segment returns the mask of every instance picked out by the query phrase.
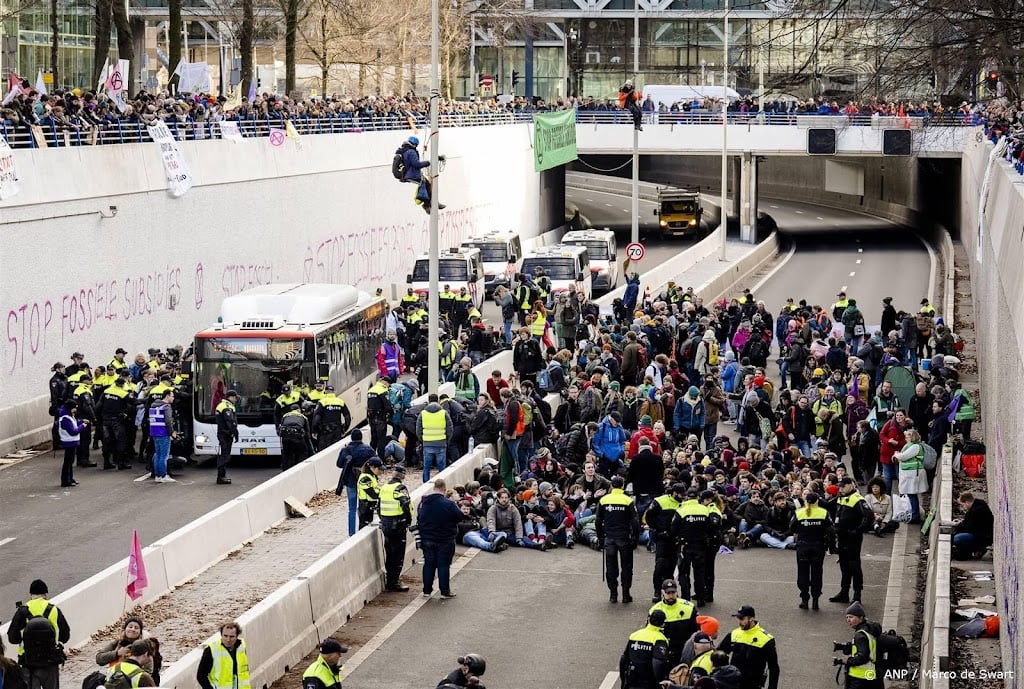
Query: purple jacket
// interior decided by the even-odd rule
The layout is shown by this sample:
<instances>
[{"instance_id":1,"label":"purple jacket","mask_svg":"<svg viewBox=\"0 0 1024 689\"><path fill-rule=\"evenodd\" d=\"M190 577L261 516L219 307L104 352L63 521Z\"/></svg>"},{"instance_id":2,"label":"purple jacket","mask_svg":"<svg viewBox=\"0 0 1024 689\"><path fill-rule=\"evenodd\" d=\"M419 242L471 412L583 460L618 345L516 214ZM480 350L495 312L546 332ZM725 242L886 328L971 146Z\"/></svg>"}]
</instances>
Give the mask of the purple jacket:
<instances>
[{"instance_id":1,"label":"purple jacket","mask_svg":"<svg viewBox=\"0 0 1024 689\"><path fill-rule=\"evenodd\" d=\"M86 427L84 423L68 415L65 409L61 409L62 415L59 422L59 432L62 448L71 448L78 447L80 443L80 434Z\"/></svg>"}]
</instances>

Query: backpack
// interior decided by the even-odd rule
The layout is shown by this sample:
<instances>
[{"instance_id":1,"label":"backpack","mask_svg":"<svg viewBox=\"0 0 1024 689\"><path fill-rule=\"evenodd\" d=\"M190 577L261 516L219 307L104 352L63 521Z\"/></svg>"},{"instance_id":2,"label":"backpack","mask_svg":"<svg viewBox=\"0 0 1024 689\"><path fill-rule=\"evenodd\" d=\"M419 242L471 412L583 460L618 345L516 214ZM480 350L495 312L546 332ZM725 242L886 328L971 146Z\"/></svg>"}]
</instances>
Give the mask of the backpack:
<instances>
[{"instance_id":1,"label":"backpack","mask_svg":"<svg viewBox=\"0 0 1024 689\"><path fill-rule=\"evenodd\" d=\"M680 354L680 357L683 363L691 363L695 362L697 347L699 340L698 338L690 337L683 343Z\"/></svg>"},{"instance_id":2,"label":"backpack","mask_svg":"<svg viewBox=\"0 0 1024 689\"><path fill-rule=\"evenodd\" d=\"M527 430L532 429L533 415L533 406L525 401L520 403L520 406L522 413L524 432Z\"/></svg>"},{"instance_id":3,"label":"backpack","mask_svg":"<svg viewBox=\"0 0 1024 689\"><path fill-rule=\"evenodd\" d=\"M105 679L104 686L108 689L132 689L132 678L137 675L143 672L142 668L137 666L131 666L127 673L121 669L124 663L119 663L113 670L109 677Z\"/></svg>"},{"instance_id":4,"label":"backpack","mask_svg":"<svg viewBox=\"0 0 1024 689\"><path fill-rule=\"evenodd\" d=\"M768 353L765 343L758 335L757 337L751 340L748 352L751 361L758 360L767 357Z\"/></svg>"},{"instance_id":5,"label":"backpack","mask_svg":"<svg viewBox=\"0 0 1024 689\"><path fill-rule=\"evenodd\" d=\"M94 671L85 677L82 682L82 689L99 689L99 687L104 686L106 681L106 675L101 671Z\"/></svg>"},{"instance_id":6,"label":"backpack","mask_svg":"<svg viewBox=\"0 0 1024 689\"><path fill-rule=\"evenodd\" d=\"M392 172L393 176L396 180L403 181L406 169L404 161L404 153L402 147L400 147L395 152L392 164Z\"/></svg>"},{"instance_id":7,"label":"backpack","mask_svg":"<svg viewBox=\"0 0 1024 689\"><path fill-rule=\"evenodd\" d=\"M54 608L53 604L47 604L42 614L29 617L22 632L22 642L24 653L21 660L24 666L29 669L39 669L63 663L65 659L63 651L57 642L57 633L49 618ZM27 606L23 606L27 616L31 614Z\"/></svg>"},{"instance_id":8,"label":"backpack","mask_svg":"<svg viewBox=\"0 0 1024 689\"><path fill-rule=\"evenodd\" d=\"M878 674L884 676L888 671L899 670L905 670L908 666L910 659L910 654L906 638L896 634L894 630L890 630L879 635L877 639L877 655L876 666Z\"/></svg>"},{"instance_id":9,"label":"backpack","mask_svg":"<svg viewBox=\"0 0 1024 689\"><path fill-rule=\"evenodd\" d=\"M536 380L536 388L543 393L547 393L550 392L551 382L549 370L546 368L538 372Z\"/></svg>"},{"instance_id":10,"label":"backpack","mask_svg":"<svg viewBox=\"0 0 1024 689\"><path fill-rule=\"evenodd\" d=\"M718 366L720 349L718 342L711 342L708 346L708 364L712 366Z\"/></svg>"}]
</instances>

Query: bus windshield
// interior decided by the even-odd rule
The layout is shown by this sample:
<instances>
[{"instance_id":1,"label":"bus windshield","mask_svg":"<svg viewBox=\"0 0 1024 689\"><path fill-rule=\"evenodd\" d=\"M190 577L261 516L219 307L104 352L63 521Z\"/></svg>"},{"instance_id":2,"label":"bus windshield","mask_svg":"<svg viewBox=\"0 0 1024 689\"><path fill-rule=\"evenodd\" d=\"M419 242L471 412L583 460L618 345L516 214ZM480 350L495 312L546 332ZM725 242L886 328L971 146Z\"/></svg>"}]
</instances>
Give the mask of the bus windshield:
<instances>
[{"instance_id":1,"label":"bus windshield","mask_svg":"<svg viewBox=\"0 0 1024 689\"><path fill-rule=\"evenodd\" d=\"M662 214L680 214L693 215L696 211L696 203L693 201L677 201L673 202L663 202L662 207Z\"/></svg>"},{"instance_id":2,"label":"bus windshield","mask_svg":"<svg viewBox=\"0 0 1024 689\"><path fill-rule=\"evenodd\" d=\"M575 280L577 276L575 268L575 259L568 257L549 257L541 258L528 258L524 260L522 272L527 275L533 276L536 267L540 267L544 269L545 274L552 280Z\"/></svg>"},{"instance_id":3,"label":"bus windshield","mask_svg":"<svg viewBox=\"0 0 1024 689\"><path fill-rule=\"evenodd\" d=\"M442 282L469 282L469 277L467 267L468 263L465 259L439 259L439 280ZM429 261L425 259L421 259L416 262L413 274L413 282L429 282Z\"/></svg>"},{"instance_id":4,"label":"bus windshield","mask_svg":"<svg viewBox=\"0 0 1024 689\"><path fill-rule=\"evenodd\" d=\"M464 243L465 247L476 248L480 249L482 261L490 263L500 262L504 263L508 262L507 242L480 242L474 241Z\"/></svg>"},{"instance_id":5,"label":"bus windshield","mask_svg":"<svg viewBox=\"0 0 1024 689\"><path fill-rule=\"evenodd\" d=\"M311 384L316 376L311 341L300 338L200 338L194 365L194 410L196 419L212 423L216 408L229 388L239 392L239 400L236 406L239 421L245 423L273 423L275 400L286 382Z\"/></svg>"}]
</instances>

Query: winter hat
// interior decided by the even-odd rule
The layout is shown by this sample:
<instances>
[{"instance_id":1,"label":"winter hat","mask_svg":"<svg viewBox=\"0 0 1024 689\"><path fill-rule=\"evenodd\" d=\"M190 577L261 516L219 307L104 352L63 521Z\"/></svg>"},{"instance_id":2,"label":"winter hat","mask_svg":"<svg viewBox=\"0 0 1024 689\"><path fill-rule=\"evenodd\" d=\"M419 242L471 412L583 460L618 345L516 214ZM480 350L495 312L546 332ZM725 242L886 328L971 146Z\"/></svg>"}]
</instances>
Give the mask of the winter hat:
<instances>
[{"instance_id":1,"label":"winter hat","mask_svg":"<svg viewBox=\"0 0 1024 689\"><path fill-rule=\"evenodd\" d=\"M620 390L620 383L617 381L612 381L609 386L611 390L618 391Z\"/></svg>"},{"instance_id":2,"label":"winter hat","mask_svg":"<svg viewBox=\"0 0 1024 689\"><path fill-rule=\"evenodd\" d=\"M867 617L865 611L862 605L859 601L855 601L846 609L845 614L863 618Z\"/></svg>"},{"instance_id":3,"label":"winter hat","mask_svg":"<svg viewBox=\"0 0 1024 689\"><path fill-rule=\"evenodd\" d=\"M752 383L757 387L763 387L766 380L764 376L754 376Z\"/></svg>"},{"instance_id":4,"label":"winter hat","mask_svg":"<svg viewBox=\"0 0 1024 689\"><path fill-rule=\"evenodd\" d=\"M702 340L709 342L713 342L716 340L715 333L710 329L704 331Z\"/></svg>"},{"instance_id":5,"label":"winter hat","mask_svg":"<svg viewBox=\"0 0 1024 689\"><path fill-rule=\"evenodd\" d=\"M730 350L730 351L726 352L725 357L726 361L735 361L736 356L734 352Z\"/></svg>"},{"instance_id":6,"label":"winter hat","mask_svg":"<svg viewBox=\"0 0 1024 689\"><path fill-rule=\"evenodd\" d=\"M361 430L357 428L352 431L349 438L353 441L361 442L363 437Z\"/></svg>"},{"instance_id":7,"label":"winter hat","mask_svg":"<svg viewBox=\"0 0 1024 689\"><path fill-rule=\"evenodd\" d=\"M838 486L833 484L834 485L828 485L825 489L826 493L834 498L838 493Z\"/></svg>"},{"instance_id":8,"label":"winter hat","mask_svg":"<svg viewBox=\"0 0 1024 689\"><path fill-rule=\"evenodd\" d=\"M698 615L696 621L699 626L701 631L710 636L713 637L719 632L719 621L712 616L704 615Z\"/></svg>"},{"instance_id":9,"label":"winter hat","mask_svg":"<svg viewBox=\"0 0 1024 689\"><path fill-rule=\"evenodd\" d=\"M650 415L646 414L640 417L639 424L640 426L651 427L653 422Z\"/></svg>"},{"instance_id":10,"label":"winter hat","mask_svg":"<svg viewBox=\"0 0 1024 689\"><path fill-rule=\"evenodd\" d=\"M688 396L692 398L697 397L699 394L699 389L695 386L690 386L690 387L688 391Z\"/></svg>"},{"instance_id":11,"label":"winter hat","mask_svg":"<svg viewBox=\"0 0 1024 689\"><path fill-rule=\"evenodd\" d=\"M40 579L36 579L31 582L29 590L30 595L44 595L48 594L48 588L46 583Z\"/></svg>"},{"instance_id":12,"label":"winter hat","mask_svg":"<svg viewBox=\"0 0 1024 689\"><path fill-rule=\"evenodd\" d=\"M551 483L546 481L539 484L539 494L543 495L546 491L553 488Z\"/></svg>"}]
</instances>

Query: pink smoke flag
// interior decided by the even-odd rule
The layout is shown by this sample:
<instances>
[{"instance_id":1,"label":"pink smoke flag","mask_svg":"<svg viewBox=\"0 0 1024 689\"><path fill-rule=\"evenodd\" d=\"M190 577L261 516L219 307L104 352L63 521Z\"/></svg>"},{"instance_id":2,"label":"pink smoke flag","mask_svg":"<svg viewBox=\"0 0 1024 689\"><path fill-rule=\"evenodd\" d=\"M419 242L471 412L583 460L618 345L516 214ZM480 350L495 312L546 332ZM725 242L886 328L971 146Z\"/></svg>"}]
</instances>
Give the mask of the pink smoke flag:
<instances>
[{"instance_id":1,"label":"pink smoke flag","mask_svg":"<svg viewBox=\"0 0 1024 689\"><path fill-rule=\"evenodd\" d=\"M128 582L126 588L126 594L134 601L142 597L142 591L148 586L148 582L142 550L137 530L133 530L132 545L128 565Z\"/></svg>"}]
</instances>

